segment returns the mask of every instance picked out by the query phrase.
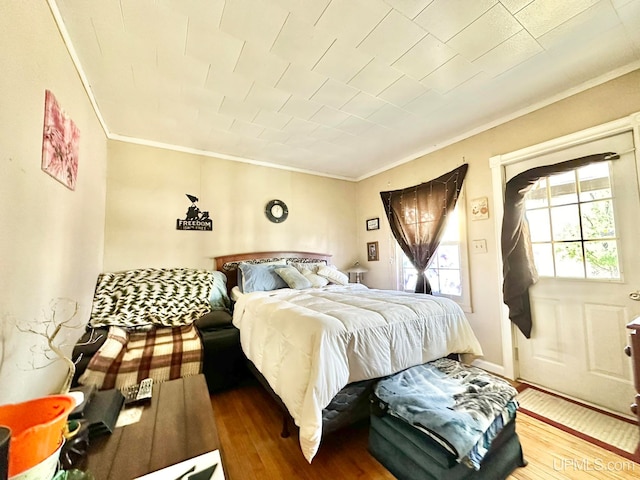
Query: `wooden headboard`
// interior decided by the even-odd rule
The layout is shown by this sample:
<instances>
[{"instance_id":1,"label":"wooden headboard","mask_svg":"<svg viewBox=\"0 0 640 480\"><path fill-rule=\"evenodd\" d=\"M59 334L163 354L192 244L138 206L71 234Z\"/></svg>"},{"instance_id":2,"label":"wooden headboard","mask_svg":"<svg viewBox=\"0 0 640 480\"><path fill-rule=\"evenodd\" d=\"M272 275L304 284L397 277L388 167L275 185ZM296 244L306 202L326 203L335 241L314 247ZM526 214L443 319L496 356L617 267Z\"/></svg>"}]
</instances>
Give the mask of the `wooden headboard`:
<instances>
[{"instance_id":1,"label":"wooden headboard","mask_svg":"<svg viewBox=\"0 0 640 480\"><path fill-rule=\"evenodd\" d=\"M332 255L312 252L271 251L269 252L257 252L234 254L219 257L215 257L215 269L224 273L227 278L227 290L230 294L232 288L237 285L237 268L239 263L271 259L282 259L284 258L295 261L311 261L316 260L325 261L330 265Z\"/></svg>"}]
</instances>

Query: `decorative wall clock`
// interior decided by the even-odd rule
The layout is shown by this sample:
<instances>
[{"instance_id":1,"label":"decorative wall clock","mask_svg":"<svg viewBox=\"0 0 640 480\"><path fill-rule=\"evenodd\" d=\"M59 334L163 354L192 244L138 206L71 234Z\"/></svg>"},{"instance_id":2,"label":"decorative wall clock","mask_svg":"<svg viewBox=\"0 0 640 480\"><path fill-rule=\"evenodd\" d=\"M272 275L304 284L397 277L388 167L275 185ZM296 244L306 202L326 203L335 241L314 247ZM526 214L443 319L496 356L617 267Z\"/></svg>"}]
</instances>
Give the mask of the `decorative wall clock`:
<instances>
[{"instance_id":1,"label":"decorative wall clock","mask_svg":"<svg viewBox=\"0 0 640 480\"><path fill-rule=\"evenodd\" d=\"M267 217L271 222L278 223L282 223L287 219L288 215L288 208L284 202L280 200L275 199L268 202L265 209L265 213Z\"/></svg>"}]
</instances>

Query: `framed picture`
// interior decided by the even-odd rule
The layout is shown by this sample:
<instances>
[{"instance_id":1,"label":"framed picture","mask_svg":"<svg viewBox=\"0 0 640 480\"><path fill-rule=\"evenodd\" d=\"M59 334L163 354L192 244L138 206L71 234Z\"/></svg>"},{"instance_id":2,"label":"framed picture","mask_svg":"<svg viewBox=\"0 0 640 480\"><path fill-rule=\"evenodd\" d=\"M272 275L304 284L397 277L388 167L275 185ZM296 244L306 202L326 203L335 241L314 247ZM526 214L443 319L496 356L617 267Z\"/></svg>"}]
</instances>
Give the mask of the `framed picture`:
<instances>
[{"instance_id":1,"label":"framed picture","mask_svg":"<svg viewBox=\"0 0 640 480\"><path fill-rule=\"evenodd\" d=\"M378 261L379 259L378 246L378 242L376 241L374 242L368 242L367 245L367 260L370 261Z\"/></svg>"},{"instance_id":2,"label":"framed picture","mask_svg":"<svg viewBox=\"0 0 640 480\"><path fill-rule=\"evenodd\" d=\"M42 170L70 189L75 190L78 168L79 131L75 124L61 108L52 92L45 90L45 104L44 125L42 149Z\"/></svg>"},{"instance_id":3,"label":"framed picture","mask_svg":"<svg viewBox=\"0 0 640 480\"><path fill-rule=\"evenodd\" d=\"M488 197L482 197L480 198L472 199L470 202L471 216L472 220L480 220L489 218L488 201Z\"/></svg>"},{"instance_id":4,"label":"framed picture","mask_svg":"<svg viewBox=\"0 0 640 480\"><path fill-rule=\"evenodd\" d=\"M368 231L372 230L376 230L380 228L379 219L380 218L371 218L373 219L368 219L366 222L366 230Z\"/></svg>"}]
</instances>

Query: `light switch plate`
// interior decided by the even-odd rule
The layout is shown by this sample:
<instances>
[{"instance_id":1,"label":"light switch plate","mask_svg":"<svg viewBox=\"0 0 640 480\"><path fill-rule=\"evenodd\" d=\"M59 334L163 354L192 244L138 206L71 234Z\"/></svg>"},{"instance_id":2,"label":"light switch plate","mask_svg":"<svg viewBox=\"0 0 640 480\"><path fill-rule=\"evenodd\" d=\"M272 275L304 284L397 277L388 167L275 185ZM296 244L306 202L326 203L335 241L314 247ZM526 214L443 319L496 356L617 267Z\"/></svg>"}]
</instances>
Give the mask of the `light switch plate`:
<instances>
[{"instance_id":1,"label":"light switch plate","mask_svg":"<svg viewBox=\"0 0 640 480\"><path fill-rule=\"evenodd\" d=\"M485 239L479 239L477 240L472 240L472 249L473 253L487 253L487 244Z\"/></svg>"}]
</instances>

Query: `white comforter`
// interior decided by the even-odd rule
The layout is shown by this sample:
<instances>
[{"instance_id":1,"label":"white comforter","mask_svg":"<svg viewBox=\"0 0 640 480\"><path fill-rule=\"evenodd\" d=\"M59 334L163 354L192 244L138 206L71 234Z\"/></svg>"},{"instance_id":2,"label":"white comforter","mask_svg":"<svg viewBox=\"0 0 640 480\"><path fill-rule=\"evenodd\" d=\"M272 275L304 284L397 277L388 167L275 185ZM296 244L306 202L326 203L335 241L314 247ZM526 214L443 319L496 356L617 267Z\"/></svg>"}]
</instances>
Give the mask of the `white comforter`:
<instances>
[{"instance_id":1,"label":"white comforter","mask_svg":"<svg viewBox=\"0 0 640 480\"><path fill-rule=\"evenodd\" d=\"M394 291L369 289L359 283L346 286L331 286L320 289L293 290L289 289L245 294L238 298L234 311L233 322L240 330L241 345L248 359L252 361L283 401L300 430L299 439L304 458L311 462L320 445L322 429L322 410L342 388L350 382L390 375L408 367L434 360L452 353L467 353L467 361L482 354L481 347L460 307L454 302L445 298Z\"/></svg>"}]
</instances>

